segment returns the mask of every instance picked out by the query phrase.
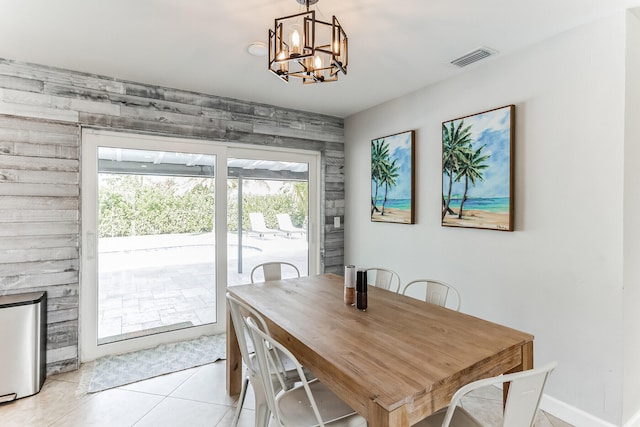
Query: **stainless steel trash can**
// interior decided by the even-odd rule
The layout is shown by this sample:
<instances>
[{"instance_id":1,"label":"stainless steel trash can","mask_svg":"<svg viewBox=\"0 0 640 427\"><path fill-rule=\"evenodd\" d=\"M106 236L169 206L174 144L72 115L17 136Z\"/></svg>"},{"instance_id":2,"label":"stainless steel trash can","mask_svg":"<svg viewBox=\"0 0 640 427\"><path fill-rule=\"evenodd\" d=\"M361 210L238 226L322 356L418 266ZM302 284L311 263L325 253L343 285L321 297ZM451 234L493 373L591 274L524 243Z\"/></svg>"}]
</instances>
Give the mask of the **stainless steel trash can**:
<instances>
[{"instance_id":1,"label":"stainless steel trash can","mask_svg":"<svg viewBox=\"0 0 640 427\"><path fill-rule=\"evenodd\" d=\"M0 404L31 395L39 392L46 378L46 313L47 301L46 292L34 292L30 293L0 296Z\"/></svg>"}]
</instances>

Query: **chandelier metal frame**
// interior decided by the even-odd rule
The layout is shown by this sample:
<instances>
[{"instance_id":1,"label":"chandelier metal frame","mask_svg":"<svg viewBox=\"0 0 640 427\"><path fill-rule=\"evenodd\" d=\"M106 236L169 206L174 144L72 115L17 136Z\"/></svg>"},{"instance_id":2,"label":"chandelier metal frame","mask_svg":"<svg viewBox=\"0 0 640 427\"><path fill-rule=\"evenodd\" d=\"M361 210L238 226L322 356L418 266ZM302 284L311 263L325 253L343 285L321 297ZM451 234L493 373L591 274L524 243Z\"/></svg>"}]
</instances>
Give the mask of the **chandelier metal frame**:
<instances>
[{"instance_id":1,"label":"chandelier metal frame","mask_svg":"<svg viewBox=\"0 0 640 427\"><path fill-rule=\"evenodd\" d=\"M268 66L270 71L285 82L289 82L290 76L302 79L303 84L311 84L337 81L339 73L347 74L348 60L348 39L346 33L335 16L332 16L332 22L327 22L316 19L316 12L310 9L310 4L314 4L319 0L297 0L298 3L306 5L306 11L274 20L274 28L269 30Z\"/></svg>"}]
</instances>

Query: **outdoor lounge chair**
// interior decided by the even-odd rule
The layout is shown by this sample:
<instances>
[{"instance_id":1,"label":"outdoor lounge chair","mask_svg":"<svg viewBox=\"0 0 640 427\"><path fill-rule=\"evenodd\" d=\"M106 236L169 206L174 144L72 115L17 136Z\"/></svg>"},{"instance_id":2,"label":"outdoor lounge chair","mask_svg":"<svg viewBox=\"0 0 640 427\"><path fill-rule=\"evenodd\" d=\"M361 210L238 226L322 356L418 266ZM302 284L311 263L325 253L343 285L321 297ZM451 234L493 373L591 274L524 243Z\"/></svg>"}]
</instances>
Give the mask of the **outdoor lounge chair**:
<instances>
[{"instance_id":1,"label":"outdoor lounge chair","mask_svg":"<svg viewBox=\"0 0 640 427\"><path fill-rule=\"evenodd\" d=\"M299 233L304 236L305 229L293 226L290 215L285 213L276 215L278 223L279 231L284 232L290 238L293 233Z\"/></svg>"},{"instance_id":2,"label":"outdoor lounge chair","mask_svg":"<svg viewBox=\"0 0 640 427\"><path fill-rule=\"evenodd\" d=\"M251 232L256 233L259 237L263 237L267 234L272 234L274 235L280 232L274 229L270 229L266 226L263 214L258 212L254 212L249 214L251 227Z\"/></svg>"}]
</instances>

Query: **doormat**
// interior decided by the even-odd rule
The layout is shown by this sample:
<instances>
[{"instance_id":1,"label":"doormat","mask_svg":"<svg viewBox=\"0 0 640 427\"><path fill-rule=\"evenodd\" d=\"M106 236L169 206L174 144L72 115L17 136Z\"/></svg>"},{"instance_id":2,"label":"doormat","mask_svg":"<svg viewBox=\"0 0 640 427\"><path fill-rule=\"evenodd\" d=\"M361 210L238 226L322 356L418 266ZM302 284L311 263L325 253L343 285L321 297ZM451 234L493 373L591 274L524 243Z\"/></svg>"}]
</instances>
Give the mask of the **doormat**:
<instances>
[{"instance_id":1,"label":"doormat","mask_svg":"<svg viewBox=\"0 0 640 427\"><path fill-rule=\"evenodd\" d=\"M162 344L154 348L120 355L106 356L96 360L94 364L91 380L87 392L92 393L174 372L215 362L226 357L226 334L220 334L211 336L204 336L193 340L168 344Z\"/></svg>"}]
</instances>

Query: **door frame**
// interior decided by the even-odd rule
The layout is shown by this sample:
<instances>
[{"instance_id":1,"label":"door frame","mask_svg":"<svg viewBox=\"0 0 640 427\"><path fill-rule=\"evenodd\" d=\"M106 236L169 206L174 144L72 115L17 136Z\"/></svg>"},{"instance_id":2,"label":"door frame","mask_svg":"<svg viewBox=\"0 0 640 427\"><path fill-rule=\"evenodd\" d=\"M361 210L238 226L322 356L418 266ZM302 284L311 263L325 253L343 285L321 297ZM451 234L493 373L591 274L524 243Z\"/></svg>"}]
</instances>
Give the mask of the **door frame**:
<instances>
[{"instance_id":1,"label":"door frame","mask_svg":"<svg viewBox=\"0 0 640 427\"><path fill-rule=\"evenodd\" d=\"M227 249L227 161L229 157L287 161L304 161L309 163L309 275L320 273L320 255L321 219L320 212L320 175L321 153L309 150L287 149L240 144L124 132L87 127L81 127L81 228L80 251L81 264L80 275L79 348L80 362L86 362L110 354L119 354L153 347L159 344L191 339L201 336L223 333L226 327ZM97 265L97 235L98 213L97 208L98 180L97 150L99 146L158 151L173 151L202 153L216 156L215 180L216 184L215 204L216 286L216 323L198 326L97 345L98 274ZM224 194L217 194L220 187L224 188Z\"/></svg>"}]
</instances>

